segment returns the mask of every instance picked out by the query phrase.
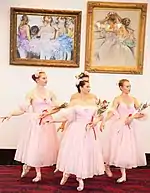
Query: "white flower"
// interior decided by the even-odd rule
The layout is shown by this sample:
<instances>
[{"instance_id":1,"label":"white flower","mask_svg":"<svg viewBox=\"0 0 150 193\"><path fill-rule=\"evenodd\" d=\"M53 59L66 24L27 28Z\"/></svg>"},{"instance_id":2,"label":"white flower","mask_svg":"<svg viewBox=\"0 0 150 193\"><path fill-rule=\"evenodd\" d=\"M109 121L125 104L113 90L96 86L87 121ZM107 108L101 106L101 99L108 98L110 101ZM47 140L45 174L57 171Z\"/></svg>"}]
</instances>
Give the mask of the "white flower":
<instances>
[{"instance_id":1,"label":"white flower","mask_svg":"<svg viewBox=\"0 0 150 193\"><path fill-rule=\"evenodd\" d=\"M37 70L34 74L36 78L38 78L40 73L43 72L44 72L41 68Z\"/></svg>"},{"instance_id":2,"label":"white flower","mask_svg":"<svg viewBox=\"0 0 150 193\"><path fill-rule=\"evenodd\" d=\"M76 82L76 86L78 86L79 85L81 81L84 81L81 79L77 79Z\"/></svg>"}]
</instances>

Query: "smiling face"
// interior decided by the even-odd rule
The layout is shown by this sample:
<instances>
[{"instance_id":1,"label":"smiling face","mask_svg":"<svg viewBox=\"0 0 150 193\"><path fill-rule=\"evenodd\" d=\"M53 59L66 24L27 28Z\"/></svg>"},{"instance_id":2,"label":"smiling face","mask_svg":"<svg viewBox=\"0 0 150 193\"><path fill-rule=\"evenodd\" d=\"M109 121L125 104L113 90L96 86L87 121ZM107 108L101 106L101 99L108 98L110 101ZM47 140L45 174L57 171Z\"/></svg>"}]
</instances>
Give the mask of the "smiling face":
<instances>
[{"instance_id":1,"label":"smiling face","mask_svg":"<svg viewBox=\"0 0 150 193\"><path fill-rule=\"evenodd\" d=\"M89 82L84 82L86 83L82 86L80 86L80 89L81 93L88 94L90 91L90 86Z\"/></svg>"}]
</instances>

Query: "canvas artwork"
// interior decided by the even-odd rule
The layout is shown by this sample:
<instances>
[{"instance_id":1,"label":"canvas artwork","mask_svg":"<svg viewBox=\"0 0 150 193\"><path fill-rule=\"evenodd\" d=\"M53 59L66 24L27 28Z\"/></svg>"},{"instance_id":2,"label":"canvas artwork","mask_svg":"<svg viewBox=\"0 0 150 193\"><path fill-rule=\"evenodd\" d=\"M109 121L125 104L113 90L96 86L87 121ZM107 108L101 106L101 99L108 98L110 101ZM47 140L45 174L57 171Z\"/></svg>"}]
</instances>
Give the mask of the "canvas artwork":
<instances>
[{"instance_id":1,"label":"canvas artwork","mask_svg":"<svg viewBox=\"0 0 150 193\"><path fill-rule=\"evenodd\" d=\"M114 3L88 2L87 31L86 57L86 70L101 72L122 73L142 73L143 65L144 48L145 32L146 16L147 4L143 4L119 3Z\"/></svg>"},{"instance_id":2,"label":"canvas artwork","mask_svg":"<svg viewBox=\"0 0 150 193\"><path fill-rule=\"evenodd\" d=\"M11 59L10 58L11 64L42 65L59 66L78 67L79 65L80 39L81 12L77 11L62 11L40 10L17 8L11 8Z\"/></svg>"}]
</instances>

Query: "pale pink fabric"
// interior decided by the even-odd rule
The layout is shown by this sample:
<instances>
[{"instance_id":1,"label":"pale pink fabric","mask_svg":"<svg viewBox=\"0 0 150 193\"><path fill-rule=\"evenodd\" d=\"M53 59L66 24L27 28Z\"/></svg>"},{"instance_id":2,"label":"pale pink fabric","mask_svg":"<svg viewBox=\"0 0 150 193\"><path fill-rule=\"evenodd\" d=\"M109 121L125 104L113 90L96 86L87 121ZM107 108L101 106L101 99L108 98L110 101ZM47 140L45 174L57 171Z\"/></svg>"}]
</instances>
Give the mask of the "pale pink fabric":
<instances>
[{"instance_id":1,"label":"pale pink fabric","mask_svg":"<svg viewBox=\"0 0 150 193\"><path fill-rule=\"evenodd\" d=\"M43 100L39 98L32 100L32 111L29 115L29 119L27 125L25 125L26 127L26 131L21 133L22 134L19 140L15 157L15 160L19 161L33 167L40 167L49 166L55 164L56 164L57 157L58 151L59 146L58 141L56 129L54 124L51 124L47 122L53 119L52 118L51 116L50 116L46 118L40 126L39 123L40 121L39 116L43 110L50 109L51 109L53 105L51 101L52 100L46 99L48 100ZM24 107L24 110L27 111L27 107Z\"/></svg>"},{"instance_id":2,"label":"pale pink fabric","mask_svg":"<svg viewBox=\"0 0 150 193\"><path fill-rule=\"evenodd\" d=\"M146 165L146 161L145 154L140 141L140 136L139 138L138 133L139 125L141 128L141 125L138 120L133 120L130 126L125 125L125 119L129 116L127 115L131 114L135 112L134 104L132 103L131 105L127 106L125 103L121 102L117 110L112 112L114 112L114 117L110 120L108 124L105 128L107 132L107 134L104 141L103 147L103 151L104 159L107 164L117 166L115 167L129 168L133 168L138 166L142 166Z\"/></svg>"},{"instance_id":3,"label":"pale pink fabric","mask_svg":"<svg viewBox=\"0 0 150 193\"><path fill-rule=\"evenodd\" d=\"M96 139L95 141L93 130L91 129L86 130L86 124L90 122L93 115L95 114L96 108L91 106L87 106L85 107L77 105L77 106L71 108L67 110L66 109L66 113L59 115L54 119L66 119L70 122L66 125L66 129L61 142L56 168L61 171L67 173L75 175L80 178L84 179L87 178L91 178L95 175L100 175L104 174L104 163L102 153L102 147L100 137L101 133L99 129L100 128L95 127L96 135Z\"/></svg>"}]
</instances>

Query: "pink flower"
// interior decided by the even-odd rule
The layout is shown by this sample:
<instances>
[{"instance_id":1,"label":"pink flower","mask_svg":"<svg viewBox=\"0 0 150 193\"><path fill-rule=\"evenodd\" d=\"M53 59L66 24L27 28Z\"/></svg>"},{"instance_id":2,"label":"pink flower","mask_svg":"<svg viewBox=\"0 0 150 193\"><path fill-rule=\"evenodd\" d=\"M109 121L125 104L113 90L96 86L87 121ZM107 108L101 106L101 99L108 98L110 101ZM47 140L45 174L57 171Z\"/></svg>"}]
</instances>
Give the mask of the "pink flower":
<instances>
[{"instance_id":1,"label":"pink flower","mask_svg":"<svg viewBox=\"0 0 150 193\"><path fill-rule=\"evenodd\" d=\"M84 73L84 74L89 76L89 74L86 70Z\"/></svg>"}]
</instances>

